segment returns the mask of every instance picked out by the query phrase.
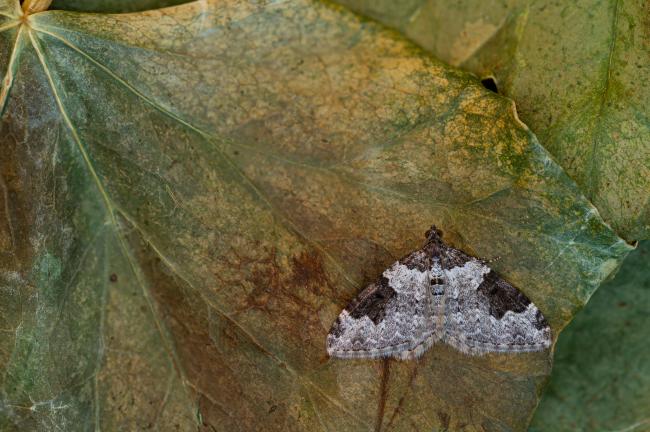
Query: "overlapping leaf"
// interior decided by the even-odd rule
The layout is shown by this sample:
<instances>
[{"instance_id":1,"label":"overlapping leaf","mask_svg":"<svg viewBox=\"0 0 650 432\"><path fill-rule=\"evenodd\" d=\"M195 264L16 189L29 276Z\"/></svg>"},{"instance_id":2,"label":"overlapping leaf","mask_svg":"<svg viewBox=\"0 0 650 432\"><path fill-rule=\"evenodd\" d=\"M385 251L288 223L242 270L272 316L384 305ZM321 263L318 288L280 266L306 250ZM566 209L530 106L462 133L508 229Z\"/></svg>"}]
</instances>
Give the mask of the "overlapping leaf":
<instances>
[{"instance_id":1,"label":"overlapping leaf","mask_svg":"<svg viewBox=\"0 0 650 432\"><path fill-rule=\"evenodd\" d=\"M647 3L617 0L600 1L590 0L563 2L516 0L450 0L446 1L412 0L401 2L386 0L337 0L341 3L399 29L439 58L484 77L492 75L496 78L499 90L516 101L520 117L536 134L562 167L575 179L603 216L623 237L632 240L650 237L650 88L646 83L650 80L650 39Z\"/></svg>"},{"instance_id":2,"label":"overlapping leaf","mask_svg":"<svg viewBox=\"0 0 650 432\"><path fill-rule=\"evenodd\" d=\"M551 431L564 432L587 431L619 431L640 432L650 430L650 392L650 350L647 343L648 331L650 324L650 243L642 242L638 250L630 254L614 280L603 285L592 298L586 307L559 337L555 362L552 378L534 418L531 431Z\"/></svg>"},{"instance_id":3,"label":"overlapping leaf","mask_svg":"<svg viewBox=\"0 0 650 432\"><path fill-rule=\"evenodd\" d=\"M215 0L138 14L104 15L49 11L21 19L16 0L0 0L3 86L2 149L2 310L0 427L7 429L133 429L194 430L198 424L218 430L413 430L483 428L487 430L524 430L549 367L550 353L468 357L439 345L417 362L331 361L324 351L325 334L342 306L394 259L420 245L425 229L436 222L449 242L481 257L502 257L493 265L531 298L559 331L630 249L601 220L598 213L516 117L511 101L489 92L468 75L444 67L392 33L331 6L305 1L257 3Z\"/></svg>"}]
</instances>

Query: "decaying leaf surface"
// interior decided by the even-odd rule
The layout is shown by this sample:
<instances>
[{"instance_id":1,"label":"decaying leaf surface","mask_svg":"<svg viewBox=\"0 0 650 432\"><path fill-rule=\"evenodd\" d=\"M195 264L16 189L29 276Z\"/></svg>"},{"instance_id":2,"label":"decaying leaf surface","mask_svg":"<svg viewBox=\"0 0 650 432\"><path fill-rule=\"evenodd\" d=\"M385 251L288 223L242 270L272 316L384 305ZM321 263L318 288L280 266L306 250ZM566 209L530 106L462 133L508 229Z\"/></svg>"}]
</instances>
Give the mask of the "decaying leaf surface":
<instances>
[{"instance_id":1,"label":"decaying leaf surface","mask_svg":"<svg viewBox=\"0 0 650 432\"><path fill-rule=\"evenodd\" d=\"M126 12L143 11L171 6L189 2L190 0L54 0L50 9L59 9L71 11L104 12Z\"/></svg>"},{"instance_id":2,"label":"decaying leaf surface","mask_svg":"<svg viewBox=\"0 0 650 432\"><path fill-rule=\"evenodd\" d=\"M339 0L337 1L399 29L439 58L482 76L495 76L500 92L514 99L520 116L595 205L603 217L621 235L629 240L650 238L650 86L645 85L650 79L650 9L647 2L614 0L585 0L566 2L515 0L470 0L456 1L410 0L404 3L385 0Z\"/></svg>"},{"instance_id":3,"label":"decaying leaf surface","mask_svg":"<svg viewBox=\"0 0 650 432\"><path fill-rule=\"evenodd\" d=\"M0 0L3 86L2 149L2 310L0 427L11 431L27 428L196 430L337 430L524 430L550 367L550 353L467 357L445 346L436 346L416 362L332 361L325 354L325 335L342 307L394 260L422 243L424 231L434 222L445 232L445 240L483 258L501 257L492 265L538 304L557 334L631 248L601 221L598 213L516 117L511 101L489 92L469 76L439 64L395 34L327 4L304 1L256 3L214 0L137 14L107 15L51 11L21 19L16 0Z\"/></svg>"},{"instance_id":4,"label":"decaying leaf surface","mask_svg":"<svg viewBox=\"0 0 650 432\"><path fill-rule=\"evenodd\" d=\"M534 418L532 431L556 431L560 432L589 431L619 431L642 432L650 430L650 352L647 341L650 317L650 242L642 242L637 250L631 253L614 279L601 287L594 295L588 304L559 337L552 377Z\"/></svg>"}]
</instances>

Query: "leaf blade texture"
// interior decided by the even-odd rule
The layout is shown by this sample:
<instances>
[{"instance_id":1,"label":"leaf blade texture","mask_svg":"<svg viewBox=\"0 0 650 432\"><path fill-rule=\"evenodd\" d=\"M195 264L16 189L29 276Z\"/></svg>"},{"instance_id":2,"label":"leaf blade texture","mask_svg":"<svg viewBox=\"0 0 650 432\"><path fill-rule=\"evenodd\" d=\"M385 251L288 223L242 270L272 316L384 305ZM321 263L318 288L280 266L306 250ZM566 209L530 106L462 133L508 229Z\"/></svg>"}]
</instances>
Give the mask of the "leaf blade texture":
<instances>
[{"instance_id":1,"label":"leaf blade texture","mask_svg":"<svg viewBox=\"0 0 650 432\"><path fill-rule=\"evenodd\" d=\"M645 240L628 257L614 279L604 284L594 295L591 300L559 337L552 377L531 425L531 431L623 430L638 431L647 430L650 424L647 407L650 403L650 360L645 337L650 326L648 311L650 307L650 244Z\"/></svg>"},{"instance_id":2,"label":"leaf blade texture","mask_svg":"<svg viewBox=\"0 0 650 432\"><path fill-rule=\"evenodd\" d=\"M631 248L602 222L596 210L517 118L510 101L487 91L472 77L442 65L395 34L328 4L304 1L261 4L237 1L209 1L135 14L107 15L52 11L32 15L23 25L14 1L1 0L3 103L2 129L4 198L2 267L3 325L1 428L138 429L153 427L193 430L200 426L231 430L404 430L481 425L494 430L524 430L550 366L549 352L513 357L467 358L442 345L434 349L418 363L334 362L325 356L325 334L340 308L391 262L421 242L425 230L435 221L453 244L482 257L501 256L495 267L538 305L558 332Z\"/></svg>"},{"instance_id":3,"label":"leaf blade texture","mask_svg":"<svg viewBox=\"0 0 650 432\"><path fill-rule=\"evenodd\" d=\"M569 3L513 1L438 1L416 0L406 2L343 0L338 2L398 29L439 58L483 77L495 76L499 91L516 101L519 114L537 135L543 144L592 201L606 221L623 237L630 241L648 238L650 234L650 126L647 102L650 98L647 87L650 53L646 19L648 11L645 3L613 0L601 2L588 0Z\"/></svg>"}]
</instances>

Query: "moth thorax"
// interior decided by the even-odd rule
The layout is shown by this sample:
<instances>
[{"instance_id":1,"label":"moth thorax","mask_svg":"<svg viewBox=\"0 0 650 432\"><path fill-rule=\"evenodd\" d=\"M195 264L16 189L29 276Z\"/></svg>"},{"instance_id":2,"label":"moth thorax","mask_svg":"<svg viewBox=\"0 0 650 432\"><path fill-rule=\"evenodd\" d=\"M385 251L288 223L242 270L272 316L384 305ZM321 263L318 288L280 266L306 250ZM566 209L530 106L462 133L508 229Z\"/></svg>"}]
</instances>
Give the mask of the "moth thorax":
<instances>
[{"instance_id":1,"label":"moth thorax","mask_svg":"<svg viewBox=\"0 0 650 432\"><path fill-rule=\"evenodd\" d=\"M434 295L444 295L445 281L444 274L440 265L436 260L429 272L429 279L433 296Z\"/></svg>"}]
</instances>

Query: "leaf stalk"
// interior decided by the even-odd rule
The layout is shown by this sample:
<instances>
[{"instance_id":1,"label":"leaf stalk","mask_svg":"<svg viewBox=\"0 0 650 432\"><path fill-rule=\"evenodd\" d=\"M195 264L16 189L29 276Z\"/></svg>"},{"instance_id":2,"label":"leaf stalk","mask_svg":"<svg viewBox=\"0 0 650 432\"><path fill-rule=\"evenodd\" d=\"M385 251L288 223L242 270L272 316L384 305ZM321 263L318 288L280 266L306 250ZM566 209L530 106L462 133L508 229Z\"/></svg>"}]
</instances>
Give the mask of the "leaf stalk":
<instances>
[{"instance_id":1,"label":"leaf stalk","mask_svg":"<svg viewBox=\"0 0 650 432\"><path fill-rule=\"evenodd\" d=\"M40 12L47 10L52 2L52 0L25 0L22 5L23 12L27 15Z\"/></svg>"}]
</instances>

